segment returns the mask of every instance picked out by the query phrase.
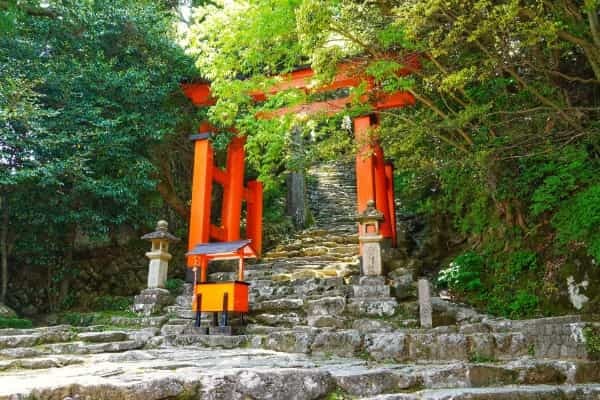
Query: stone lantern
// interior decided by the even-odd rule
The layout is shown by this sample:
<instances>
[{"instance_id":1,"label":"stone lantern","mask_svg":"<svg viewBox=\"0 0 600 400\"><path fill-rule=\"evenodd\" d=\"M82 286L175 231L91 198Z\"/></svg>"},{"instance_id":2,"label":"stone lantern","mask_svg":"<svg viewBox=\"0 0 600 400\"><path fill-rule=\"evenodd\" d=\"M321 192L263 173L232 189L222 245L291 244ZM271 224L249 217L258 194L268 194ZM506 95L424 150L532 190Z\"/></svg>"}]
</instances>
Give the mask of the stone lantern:
<instances>
[{"instance_id":1,"label":"stone lantern","mask_svg":"<svg viewBox=\"0 0 600 400\"><path fill-rule=\"evenodd\" d=\"M381 250L381 242L383 237L380 233L380 223L384 218L384 214L375 208L375 202L372 200L368 200L366 209L357 215L356 219L359 224L359 239L362 257L362 274L370 276L380 276L383 274Z\"/></svg>"},{"instance_id":2,"label":"stone lantern","mask_svg":"<svg viewBox=\"0 0 600 400\"><path fill-rule=\"evenodd\" d=\"M150 241L152 244L151 250L145 254L149 260L148 289L160 288L164 288L167 279L168 267L169 262L172 257L168 251L170 242L177 242L180 240L168 232L168 223L161 219L157 224L156 231L142 236L141 239Z\"/></svg>"}]
</instances>

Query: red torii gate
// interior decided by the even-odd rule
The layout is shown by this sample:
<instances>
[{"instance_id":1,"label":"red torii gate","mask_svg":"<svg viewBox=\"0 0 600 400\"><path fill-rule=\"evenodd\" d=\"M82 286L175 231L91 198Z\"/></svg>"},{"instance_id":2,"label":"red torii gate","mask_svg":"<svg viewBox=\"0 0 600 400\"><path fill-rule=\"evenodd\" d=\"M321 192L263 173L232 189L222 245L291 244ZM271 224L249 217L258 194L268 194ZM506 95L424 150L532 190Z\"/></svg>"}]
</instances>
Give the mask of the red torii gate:
<instances>
[{"instance_id":1,"label":"red torii gate","mask_svg":"<svg viewBox=\"0 0 600 400\"><path fill-rule=\"evenodd\" d=\"M221 241L234 241L240 239L240 224L243 199L247 202L247 236L252 242L246 251L248 256L260 256L262 244L262 184L257 181L248 182L247 188L243 188L244 166L244 138L236 136L228 146L226 169L222 170L213 164L213 149L208 139L213 129L206 122L199 127L199 134L190 136L194 142L194 162L189 241L189 249L213 239ZM380 226L382 236L389 239L395 247L397 236L393 184L393 165L385 162L383 150L376 139L369 136L370 129L378 124L378 119L373 114L354 118L355 139L361 146L356 156L357 206L359 212L365 209L369 200L374 200L377 208L385 217ZM257 102L266 100L267 96L289 89L298 89L307 92L324 92L366 84L368 94L361 96L360 101L371 104L375 111L401 107L415 104L415 98L408 92L383 93L378 89L371 78L355 73L357 63L347 62L340 66L334 79L330 84L311 88L315 72L310 68L304 68L281 76L282 81L274 85L266 92L254 91L249 94ZM313 114L320 112L334 114L342 110L354 100L349 96L328 101L313 102L260 114L258 118L272 118L291 113ZM196 106L203 107L216 104L211 92L210 83L189 83L181 85L184 93ZM221 227L212 225L210 216L213 180L224 187ZM420 67L417 55L411 55L405 61L405 67L397 71L397 75L405 75ZM193 267L197 261L190 257L187 265Z\"/></svg>"}]
</instances>

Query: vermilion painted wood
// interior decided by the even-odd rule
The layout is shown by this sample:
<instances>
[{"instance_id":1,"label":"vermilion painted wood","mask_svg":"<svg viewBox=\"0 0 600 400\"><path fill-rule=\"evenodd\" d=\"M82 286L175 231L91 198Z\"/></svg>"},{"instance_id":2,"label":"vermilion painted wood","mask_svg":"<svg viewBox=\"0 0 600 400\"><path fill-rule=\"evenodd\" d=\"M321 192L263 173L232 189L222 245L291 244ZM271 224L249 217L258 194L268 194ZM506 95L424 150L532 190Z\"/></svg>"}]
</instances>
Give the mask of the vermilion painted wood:
<instances>
[{"instance_id":1,"label":"vermilion painted wood","mask_svg":"<svg viewBox=\"0 0 600 400\"><path fill-rule=\"evenodd\" d=\"M261 119L270 119L280 117L288 114L305 115L313 115L318 114L333 115L343 111L353 102L353 97L346 97L319 102L315 102L288 107L280 108L276 110L259 112L256 116ZM364 95L359 99L363 104L370 103L375 111L397 108L415 104L415 98L410 92L397 92L390 94L381 94L379 98L372 102L369 101L369 95Z\"/></svg>"},{"instance_id":2,"label":"vermilion painted wood","mask_svg":"<svg viewBox=\"0 0 600 400\"><path fill-rule=\"evenodd\" d=\"M208 242L210 235L210 219L213 165L213 151L210 142L206 139L202 140L198 140L194 142L194 158L190 221L188 249L192 249L196 244Z\"/></svg>"},{"instance_id":3,"label":"vermilion painted wood","mask_svg":"<svg viewBox=\"0 0 600 400\"><path fill-rule=\"evenodd\" d=\"M375 200L374 162L373 161L373 148L369 134L371 126L370 116L362 116L354 119L354 127L355 139L359 147L356 157L356 171L357 193L357 212L361 212L366 208L368 200Z\"/></svg>"},{"instance_id":4,"label":"vermilion painted wood","mask_svg":"<svg viewBox=\"0 0 600 400\"><path fill-rule=\"evenodd\" d=\"M221 226L217 226L211 223L210 228L210 234L209 239L212 239L220 241L226 241L226 230L225 228ZM202 243L207 243L205 242L199 242Z\"/></svg>"},{"instance_id":5,"label":"vermilion painted wood","mask_svg":"<svg viewBox=\"0 0 600 400\"><path fill-rule=\"evenodd\" d=\"M240 226L243 196L244 172L244 166L245 154L244 150L245 138L241 137L234 137L228 147L226 170L228 179L227 183L224 187L222 213L221 220L225 229L225 241L234 241L240 239Z\"/></svg>"},{"instance_id":6,"label":"vermilion painted wood","mask_svg":"<svg viewBox=\"0 0 600 400\"><path fill-rule=\"evenodd\" d=\"M398 242L397 225L396 219L395 196L394 184L393 171L394 168L392 163L386 163L385 168L387 195L387 199L390 216L390 223L392 231L392 243L393 247L396 247Z\"/></svg>"},{"instance_id":7,"label":"vermilion painted wood","mask_svg":"<svg viewBox=\"0 0 600 400\"><path fill-rule=\"evenodd\" d=\"M393 238L391 224L392 216L390 212L387 196L388 192L387 181L385 171L385 163L383 151L379 144L375 144L373 147L373 157L375 190L375 205L378 210L384 214L384 220L380 222L380 234L385 238Z\"/></svg>"},{"instance_id":8,"label":"vermilion painted wood","mask_svg":"<svg viewBox=\"0 0 600 400\"><path fill-rule=\"evenodd\" d=\"M229 174L225 171L215 166L213 169L213 181L218 183L223 186L224 189L229 183Z\"/></svg>"},{"instance_id":9,"label":"vermilion painted wood","mask_svg":"<svg viewBox=\"0 0 600 400\"><path fill-rule=\"evenodd\" d=\"M241 203L243 198L247 199L248 217L247 235L254 239L252 248L259 255L262 247L262 186L256 181L248 189L243 189L243 146L234 145L228 153L227 169L224 171L213 166L212 148L207 140L199 140L195 145L194 173L192 193L192 207L189 239L190 247L197 243L207 242L212 237L219 240L232 240L239 239L239 222L241 218ZM396 237L395 217L393 215L393 189L387 176L388 172L383 165L383 151L371 145L368 136L370 124L369 116L355 119L355 133L357 142L364 143L358 153L356 161L358 210L363 211L368 200L375 199L378 207L387 218L381 225L383 235ZM304 68L282 76L282 80L265 92L255 91L249 94L257 101L264 101L266 97L284 90L298 89L310 92L329 91L347 87L356 87L365 83L372 96L363 95L360 100L365 103L369 102L375 110L382 110L415 104L415 98L409 92L398 92L390 94L373 93L373 80L355 72L360 69L360 62L348 62L341 65L335 78L329 85L314 86L314 71L310 68ZM329 101L317 102L279 109L271 113L263 113L260 118L272 118L290 113L305 114L325 113L329 115L342 111L353 101L349 97ZM210 204L213 179L224 186L223 227L210 226ZM209 83L193 83L181 85L185 94L196 106L207 106L215 104L215 100L212 96ZM408 57L403 68L398 71L398 75L406 75L420 67L418 56L413 55ZM204 122L200 127L199 132L209 132L215 129ZM242 183L240 188L240 175Z\"/></svg>"},{"instance_id":10,"label":"vermilion painted wood","mask_svg":"<svg viewBox=\"0 0 600 400\"><path fill-rule=\"evenodd\" d=\"M254 251L259 258L262 251L262 234L263 230L262 226L263 210L263 186L261 182L254 180L247 183L246 198L247 219L246 234L247 238L251 240L250 246Z\"/></svg>"},{"instance_id":11,"label":"vermilion painted wood","mask_svg":"<svg viewBox=\"0 0 600 400\"><path fill-rule=\"evenodd\" d=\"M206 312L221 312L225 311L232 312L249 312L248 298L249 283L234 281L231 282L213 282L198 284L194 290L194 297L201 295L202 299L201 310L198 310L196 302L192 302L192 310ZM223 306L223 298L226 293L229 299L226 310Z\"/></svg>"},{"instance_id":12,"label":"vermilion painted wood","mask_svg":"<svg viewBox=\"0 0 600 400\"><path fill-rule=\"evenodd\" d=\"M329 84L316 86L314 81L315 73L311 68L303 68L280 76L281 81L276 83L269 89L265 92L261 91L252 91L250 94L255 101L264 101L268 95L272 95L284 90L297 89L306 91L319 92L335 90L340 88L355 87L365 83L371 88L373 83L372 78L366 76L360 72L364 68L364 63L360 61L348 61L339 66L334 80ZM207 106L215 104L215 99L212 97L209 83L190 83L182 85L183 90L187 97L191 99L194 104L198 106ZM420 68L419 56L416 54L410 54L404 61L404 66L397 71L397 76L404 76Z\"/></svg>"}]
</instances>

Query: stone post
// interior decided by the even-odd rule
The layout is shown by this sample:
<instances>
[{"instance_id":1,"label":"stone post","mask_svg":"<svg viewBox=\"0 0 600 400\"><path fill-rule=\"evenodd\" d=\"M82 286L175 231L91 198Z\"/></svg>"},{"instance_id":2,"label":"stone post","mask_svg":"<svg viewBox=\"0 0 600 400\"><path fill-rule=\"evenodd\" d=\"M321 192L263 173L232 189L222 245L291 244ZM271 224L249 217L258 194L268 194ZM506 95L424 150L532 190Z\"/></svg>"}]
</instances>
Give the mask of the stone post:
<instances>
[{"instance_id":1,"label":"stone post","mask_svg":"<svg viewBox=\"0 0 600 400\"><path fill-rule=\"evenodd\" d=\"M164 288L167 279L168 267L169 262L172 257L168 251L169 249L169 242L176 242L180 240L168 232L168 223L163 220L158 221L156 231L145 235L141 239L150 241L152 244L151 250L145 254L149 260L148 287L149 289L158 288Z\"/></svg>"},{"instance_id":2,"label":"stone post","mask_svg":"<svg viewBox=\"0 0 600 400\"><path fill-rule=\"evenodd\" d=\"M381 242L384 236L380 235L379 224L384 218L383 214L375 208L375 203L372 199L367 202L367 208L361 213L356 218L359 223L359 240L362 258L362 274L370 276L381 276L383 273L383 267L381 251Z\"/></svg>"},{"instance_id":3,"label":"stone post","mask_svg":"<svg viewBox=\"0 0 600 400\"><path fill-rule=\"evenodd\" d=\"M150 241L152 245L151 251L145 253L149 260L148 288L143 290L140 294L134 297L133 311L146 316L148 316L159 313L167 306L171 304L173 300L168 290L164 289L167 278L169 260L173 257L168 252L170 242L176 242L180 240L168 232L168 223L162 220L158 221L156 231L142 236L142 239Z\"/></svg>"},{"instance_id":4,"label":"stone post","mask_svg":"<svg viewBox=\"0 0 600 400\"><path fill-rule=\"evenodd\" d=\"M430 328L433 326L432 319L432 305L430 289L430 282L426 279L419 279L418 282L419 312L420 314L420 323L421 327L426 328Z\"/></svg>"}]
</instances>

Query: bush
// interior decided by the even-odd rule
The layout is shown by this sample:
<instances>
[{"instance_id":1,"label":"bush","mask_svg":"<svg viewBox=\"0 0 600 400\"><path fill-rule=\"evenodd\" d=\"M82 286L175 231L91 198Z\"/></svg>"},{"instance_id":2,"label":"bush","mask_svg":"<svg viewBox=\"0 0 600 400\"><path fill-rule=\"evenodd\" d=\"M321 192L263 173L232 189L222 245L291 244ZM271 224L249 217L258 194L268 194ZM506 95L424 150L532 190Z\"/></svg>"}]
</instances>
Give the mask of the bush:
<instances>
[{"instance_id":1,"label":"bush","mask_svg":"<svg viewBox=\"0 0 600 400\"><path fill-rule=\"evenodd\" d=\"M440 287L446 288L455 293L462 293L478 291L482 288L481 275L484 264L484 260L482 256L474 252L467 252L455 258L447 269L441 270L437 282Z\"/></svg>"},{"instance_id":2,"label":"bush","mask_svg":"<svg viewBox=\"0 0 600 400\"><path fill-rule=\"evenodd\" d=\"M596 327L588 326L583 331L586 343L586 347L589 357L593 360L600 360L600 327Z\"/></svg>"},{"instance_id":3,"label":"bush","mask_svg":"<svg viewBox=\"0 0 600 400\"><path fill-rule=\"evenodd\" d=\"M90 313L68 312L60 315L58 322L61 324L66 324L74 326L88 326L93 325L95 321L94 314Z\"/></svg>"},{"instance_id":4,"label":"bush","mask_svg":"<svg viewBox=\"0 0 600 400\"><path fill-rule=\"evenodd\" d=\"M182 293L183 291L183 284L186 283L182 280L177 278L171 278L173 279L168 279L165 283L165 289L167 289L170 293L174 295L178 295Z\"/></svg>"},{"instance_id":5,"label":"bush","mask_svg":"<svg viewBox=\"0 0 600 400\"><path fill-rule=\"evenodd\" d=\"M106 296L100 296L95 299L93 303L94 309L98 311L124 311L129 310L132 304L132 299L129 297L104 295Z\"/></svg>"},{"instance_id":6,"label":"bush","mask_svg":"<svg viewBox=\"0 0 600 400\"><path fill-rule=\"evenodd\" d=\"M452 261L447 269L441 270L437 282L439 287L446 288L456 297L469 302L493 314L515 319L533 316L537 314L542 301L538 295L542 286L542 281L536 253L528 250L520 250L510 253L495 253L493 249L489 249L482 255L471 251L461 254Z\"/></svg>"},{"instance_id":7,"label":"bush","mask_svg":"<svg viewBox=\"0 0 600 400\"><path fill-rule=\"evenodd\" d=\"M13 318L6 318L0 317L0 328L10 328L25 329L30 328L33 326L32 321L27 319Z\"/></svg>"}]
</instances>

